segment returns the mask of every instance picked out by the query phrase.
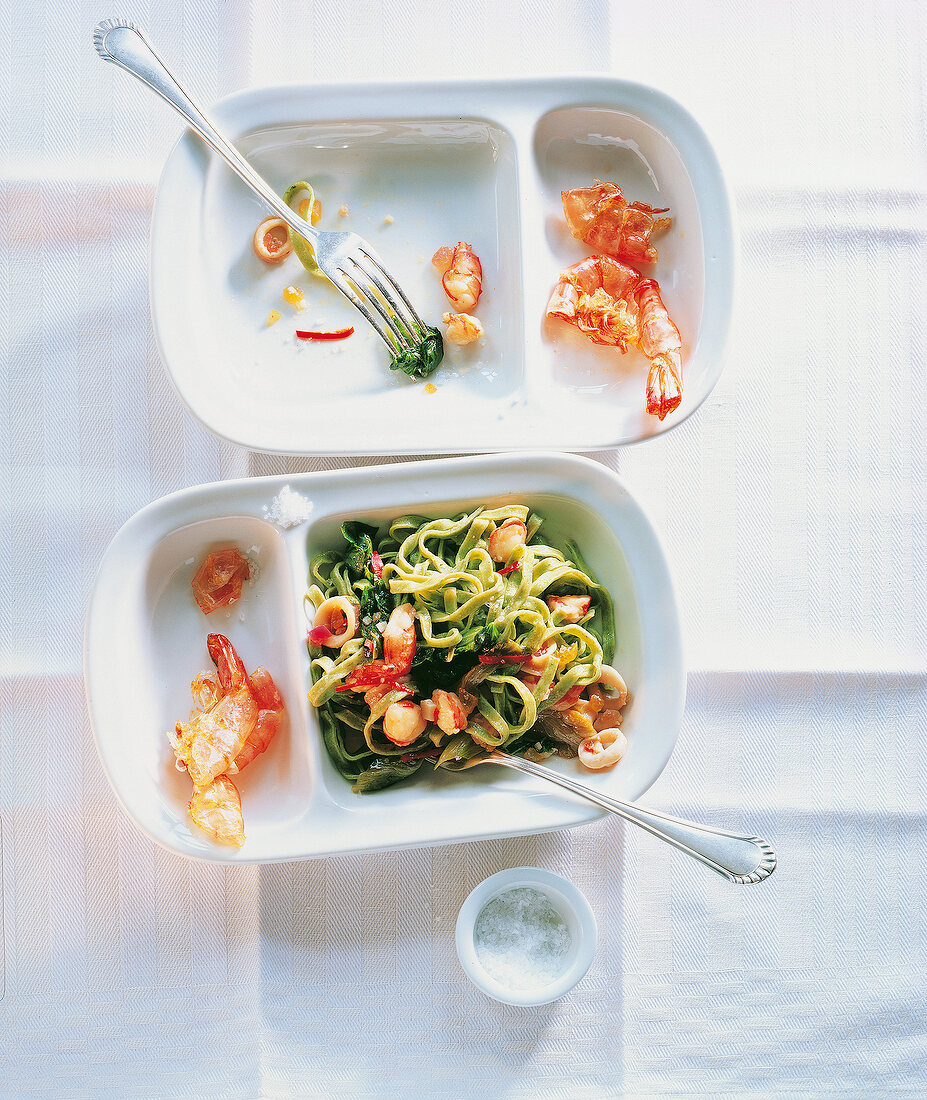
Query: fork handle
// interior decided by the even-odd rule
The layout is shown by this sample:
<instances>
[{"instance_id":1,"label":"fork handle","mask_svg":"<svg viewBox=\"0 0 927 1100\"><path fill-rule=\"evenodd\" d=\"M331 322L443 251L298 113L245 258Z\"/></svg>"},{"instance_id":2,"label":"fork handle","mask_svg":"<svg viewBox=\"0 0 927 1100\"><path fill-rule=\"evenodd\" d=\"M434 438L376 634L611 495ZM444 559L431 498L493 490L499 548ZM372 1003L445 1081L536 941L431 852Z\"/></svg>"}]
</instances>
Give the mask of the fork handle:
<instances>
[{"instance_id":1,"label":"fork handle","mask_svg":"<svg viewBox=\"0 0 927 1100\"><path fill-rule=\"evenodd\" d=\"M98 24L94 32L94 43L101 58L127 71L155 92L174 108L214 151L219 154L253 191L296 233L312 242L317 236L304 219L288 207L242 155L216 127L169 70L143 32L132 22L122 19L107 19Z\"/></svg>"},{"instance_id":2,"label":"fork handle","mask_svg":"<svg viewBox=\"0 0 927 1100\"><path fill-rule=\"evenodd\" d=\"M547 780L641 827L698 860L736 884L756 883L768 877L776 868L776 856L771 846L761 838L743 836L694 823L606 796L592 788L530 761L496 750L485 759Z\"/></svg>"}]
</instances>

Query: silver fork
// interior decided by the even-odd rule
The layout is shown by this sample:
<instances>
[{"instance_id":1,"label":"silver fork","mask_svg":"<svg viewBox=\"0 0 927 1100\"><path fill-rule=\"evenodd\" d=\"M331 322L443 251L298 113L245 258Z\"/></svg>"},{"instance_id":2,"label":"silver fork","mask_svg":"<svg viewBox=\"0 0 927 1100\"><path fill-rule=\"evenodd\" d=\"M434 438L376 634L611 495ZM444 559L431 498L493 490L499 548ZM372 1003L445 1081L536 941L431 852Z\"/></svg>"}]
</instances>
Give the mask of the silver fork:
<instances>
[{"instance_id":1,"label":"silver fork","mask_svg":"<svg viewBox=\"0 0 927 1100\"><path fill-rule=\"evenodd\" d=\"M424 323L367 241L354 233L318 231L288 207L242 155L215 126L168 69L142 31L132 22L118 17L100 21L94 30L94 45L101 58L116 65L135 76L176 109L212 150L220 154L242 179L292 231L309 241L313 248L319 268L333 284L369 322L387 346L392 357L404 352L415 352L427 338L441 335Z\"/></svg>"},{"instance_id":2,"label":"silver fork","mask_svg":"<svg viewBox=\"0 0 927 1100\"><path fill-rule=\"evenodd\" d=\"M639 826L708 866L734 883L751 884L767 879L776 868L776 856L772 847L762 838L743 836L688 821L606 796L594 789L533 762L497 750L466 760L449 760L439 766L450 771L461 771L487 763L506 766L549 781Z\"/></svg>"}]
</instances>

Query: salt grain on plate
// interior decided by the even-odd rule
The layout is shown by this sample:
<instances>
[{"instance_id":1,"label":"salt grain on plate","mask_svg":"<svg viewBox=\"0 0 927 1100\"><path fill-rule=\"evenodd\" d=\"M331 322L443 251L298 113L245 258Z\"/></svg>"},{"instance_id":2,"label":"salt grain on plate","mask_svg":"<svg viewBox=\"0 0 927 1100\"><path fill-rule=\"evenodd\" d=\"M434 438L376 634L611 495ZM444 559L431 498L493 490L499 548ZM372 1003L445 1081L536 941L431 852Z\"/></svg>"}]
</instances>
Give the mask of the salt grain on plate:
<instances>
[{"instance_id":1,"label":"salt grain on plate","mask_svg":"<svg viewBox=\"0 0 927 1100\"><path fill-rule=\"evenodd\" d=\"M271 506L263 506L263 514L266 519L283 529L287 529L298 525L306 521L310 516L313 506L312 502L302 495L292 490L289 485L285 485L273 500Z\"/></svg>"},{"instance_id":2,"label":"salt grain on plate","mask_svg":"<svg viewBox=\"0 0 927 1100\"><path fill-rule=\"evenodd\" d=\"M563 973L572 942L569 930L564 920L544 894L532 887L518 887L493 897L481 910L474 927L474 944L478 960L488 975L510 989L540 988L551 983Z\"/></svg>"}]
</instances>

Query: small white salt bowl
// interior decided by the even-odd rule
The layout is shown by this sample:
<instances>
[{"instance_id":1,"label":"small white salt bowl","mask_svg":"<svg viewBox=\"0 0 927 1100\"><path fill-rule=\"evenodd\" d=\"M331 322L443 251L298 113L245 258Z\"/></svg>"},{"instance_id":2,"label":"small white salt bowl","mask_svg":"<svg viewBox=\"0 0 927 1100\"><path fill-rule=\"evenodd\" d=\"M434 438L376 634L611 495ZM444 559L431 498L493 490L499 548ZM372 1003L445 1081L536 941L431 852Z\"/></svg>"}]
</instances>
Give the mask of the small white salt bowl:
<instances>
[{"instance_id":1,"label":"small white salt bowl","mask_svg":"<svg viewBox=\"0 0 927 1100\"><path fill-rule=\"evenodd\" d=\"M596 921L587 900L578 888L562 876L540 868L520 867L499 872L482 881L469 895L460 910L456 926L456 946L459 960L468 977L482 992L502 1003L523 1006L545 1005L562 997L583 979L591 964L597 941ZM491 919L494 915L499 921L498 933L508 921L515 937L504 946L507 936L492 935ZM525 921L525 906L530 910Z\"/></svg>"}]
</instances>

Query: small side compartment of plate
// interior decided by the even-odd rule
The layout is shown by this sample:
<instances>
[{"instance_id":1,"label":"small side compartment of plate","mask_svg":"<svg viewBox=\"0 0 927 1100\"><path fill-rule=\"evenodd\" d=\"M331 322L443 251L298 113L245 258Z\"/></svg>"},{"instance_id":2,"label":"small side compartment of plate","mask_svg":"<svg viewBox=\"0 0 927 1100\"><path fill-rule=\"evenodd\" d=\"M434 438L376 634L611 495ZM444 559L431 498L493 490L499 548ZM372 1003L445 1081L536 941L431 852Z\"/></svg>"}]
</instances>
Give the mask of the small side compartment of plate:
<instances>
[{"instance_id":1,"label":"small side compartment of plate","mask_svg":"<svg viewBox=\"0 0 927 1100\"><path fill-rule=\"evenodd\" d=\"M543 201L545 263L538 265L538 299L549 294L562 270L599 251L572 236L564 218L560 191L591 186L596 179L618 184L628 202L639 201L657 208L668 207L673 221L669 230L653 240L658 252L658 263L641 268L641 273L658 281L666 307L683 335L686 389L679 418L689 412L698 371L694 358L699 336L705 288L704 253L698 202L689 173L670 135L642 116L637 105L617 103L613 106L567 106L547 112L537 121L533 138L534 169ZM623 354L618 349L594 344L570 324L546 317L542 308L536 320L543 350L536 364L545 384L572 416L589 426L592 439L620 428L621 438L632 439L661 429L660 422L645 413L645 386L650 363L634 348Z\"/></svg>"},{"instance_id":2,"label":"small side compartment of plate","mask_svg":"<svg viewBox=\"0 0 927 1100\"><path fill-rule=\"evenodd\" d=\"M259 664L268 669L286 703L287 717L266 752L233 779L241 794L247 841L239 854L248 862L280 847L280 840L305 813L313 789L302 672L293 639L299 635L285 537L271 524L252 515L227 515L202 519L170 530L141 520L142 512L116 538L102 566L88 624L88 690L100 752L117 794L142 827L157 840L182 853L215 860L233 860L240 851L214 842L191 823L186 810L193 789L188 774L178 770L166 735L177 721L188 721L193 702L189 684L199 671L215 671L205 644L209 633L223 634L231 641L250 674ZM249 559L253 572L238 601L207 616L196 606L191 581L208 552L235 546Z\"/></svg>"}]
</instances>

